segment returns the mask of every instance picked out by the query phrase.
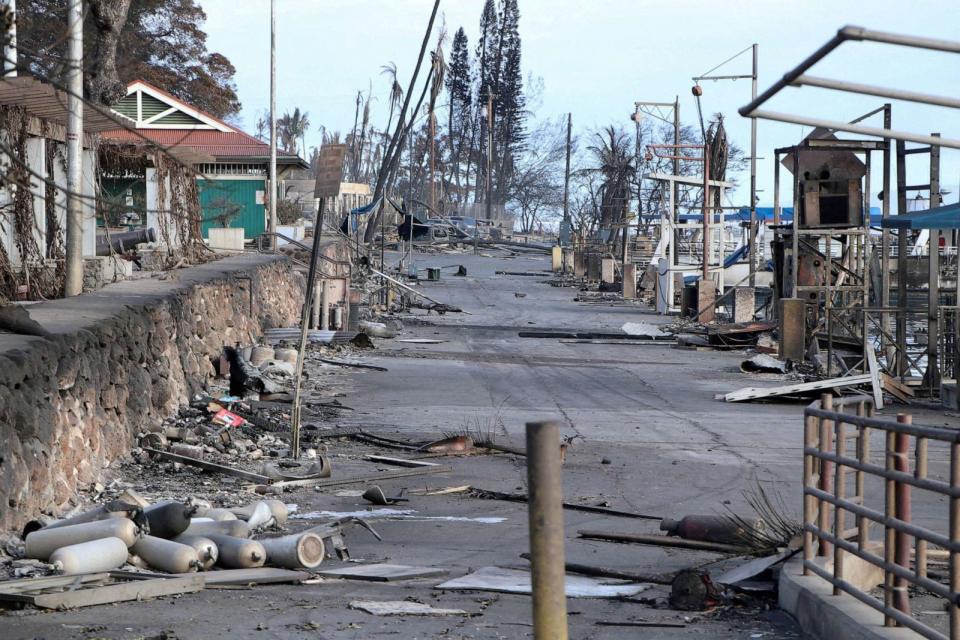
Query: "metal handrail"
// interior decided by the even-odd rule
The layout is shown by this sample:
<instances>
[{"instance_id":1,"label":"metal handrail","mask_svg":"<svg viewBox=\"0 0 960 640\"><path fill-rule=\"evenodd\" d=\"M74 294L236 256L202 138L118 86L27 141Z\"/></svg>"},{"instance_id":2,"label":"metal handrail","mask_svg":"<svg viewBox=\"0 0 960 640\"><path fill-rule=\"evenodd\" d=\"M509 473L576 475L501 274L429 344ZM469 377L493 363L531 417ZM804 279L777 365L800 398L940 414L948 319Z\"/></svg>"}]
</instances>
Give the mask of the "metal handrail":
<instances>
[{"instance_id":1,"label":"metal handrail","mask_svg":"<svg viewBox=\"0 0 960 640\"><path fill-rule=\"evenodd\" d=\"M874 417L872 401L862 396L835 399L826 393L804 410L803 521L803 574L814 574L831 583L835 597L844 592L884 614L885 626L906 626L924 637L939 640L960 640L960 431L913 424L909 415L899 414L896 421ZM947 601L949 612L949 637L912 617L908 587L912 583ZM912 522L912 489L926 491L949 499L949 533L945 535ZM844 559L848 554L884 571L884 597L882 601L845 579ZM930 440L946 443L950 450L949 482L928 478L928 446ZM928 543L938 545L949 555L950 567L948 586L927 577ZM878 478L885 483L885 502L883 512L866 506L866 477ZM884 465L871 463L870 437L872 429L885 433ZM870 524L883 526L883 540L870 541ZM854 495L847 496L847 472L852 471L855 478ZM856 529L847 530L847 513L856 519ZM847 451L851 437L855 442L855 456ZM873 545L878 542L882 553L878 553ZM848 537L855 531L855 542ZM911 550L916 558L911 564Z\"/></svg>"}]
</instances>

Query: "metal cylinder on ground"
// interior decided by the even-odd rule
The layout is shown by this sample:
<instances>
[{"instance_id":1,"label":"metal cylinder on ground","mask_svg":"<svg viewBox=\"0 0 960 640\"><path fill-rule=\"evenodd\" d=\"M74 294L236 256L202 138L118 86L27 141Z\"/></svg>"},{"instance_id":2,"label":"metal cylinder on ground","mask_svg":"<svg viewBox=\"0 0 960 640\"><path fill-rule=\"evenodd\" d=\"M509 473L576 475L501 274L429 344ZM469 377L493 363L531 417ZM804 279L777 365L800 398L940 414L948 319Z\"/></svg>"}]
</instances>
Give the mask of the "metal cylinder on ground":
<instances>
[{"instance_id":1,"label":"metal cylinder on ground","mask_svg":"<svg viewBox=\"0 0 960 640\"><path fill-rule=\"evenodd\" d=\"M739 517L719 515L689 515L677 520L666 518L661 521L660 529L666 532L668 536L677 536L685 539L736 545L745 545L764 535L766 527L762 519L754 517Z\"/></svg>"},{"instance_id":2,"label":"metal cylinder on ground","mask_svg":"<svg viewBox=\"0 0 960 640\"><path fill-rule=\"evenodd\" d=\"M57 571L65 575L75 575L115 570L126 563L128 555L128 548L125 542L119 538L109 537L63 547L53 552L50 556L49 561Z\"/></svg>"},{"instance_id":3,"label":"metal cylinder on ground","mask_svg":"<svg viewBox=\"0 0 960 640\"><path fill-rule=\"evenodd\" d=\"M290 569L315 568L322 563L325 553L324 543L321 537L314 533L306 532L304 533L274 538L258 540L266 551L267 563L273 566Z\"/></svg>"},{"instance_id":4,"label":"metal cylinder on ground","mask_svg":"<svg viewBox=\"0 0 960 640\"><path fill-rule=\"evenodd\" d=\"M531 422L526 424L526 445L528 474L530 551L532 570L533 622L534 636L537 640L566 640L568 636L565 583L565 563L559 426L555 422Z\"/></svg>"},{"instance_id":5,"label":"metal cylinder on ground","mask_svg":"<svg viewBox=\"0 0 960 640\"><path fill-rule=\"evenodd\" d=\"M238 519L231 509L221 508L212 508L207 510L203 517L208 518L214 521L219 521L236 520Z\"/></svg>"},{"instance_id":6,"label":"metal cylinder on ground","mask_svg":"<svg viewBox=\"0 0 960 640\"><path fill-rule=\"evenodd\" d=\"M252 348L249 361L253 366L258 367L264 362L268 360L274 359L274 349L270 347L258 345Z\"/></svg>"},{"instance_id":7,"label":"metal cylinder on ground","mask_svg":"<svg viewBox=\"0 0 960 640\"><path fill-rule=\"evenodd\" d=\"M169 573L184 573L196 571L201 565L197 552L193 546L153 536L143 536L130 550L154 568Z\"/></svg>"},{"instance_id":8,"label":"metal cylinder on ground","mask_svg":"<svg viewBox=\"0 0 960 640\"><path fill-rule=\"evenodd\" d=\"M110 512L110 507L107 505L100 505L91 509L71 517L56 521L43 527L46 529L50 529L100 520L108 517Z\"/></svg>"},{"instance_id":9,"label":"metal cylinder on ground","mask_svg":"<svg viewBox=\"0 0 960 640\"><path fill-rule=\"evenodd\" d=\"M328 289L326 280L321 282L321 301L320 324L320 330L329 330L329 310L330 310Z\"/></svg>"},{"instance_id":10,"label":"metal cylinder on ground","mask_svg":"<svg viewBox=\"0 0 960 640\"><path fill-rule=\"evenodd\" d=\"M49 529L43 529L32 532L25 539L25 557L43 560L47 560L54 551L63 547L111 537L121 539L129 547L135 544L140 535L140 530L134 522L125 518L114 518Z\"/></svg>"},{"instance_id":11,"label":"metal cylinder on ground","mask_svg":"<svg viewBox=\"0 0 960 640\"><path fill-rule=\"evenodd\" d=\"M320 329L321 290L322 282L317 282L314 286L313 297L311 309L311 317L310 328L315 329Z\"/></svg>"},{"instance_id":12,"label":"metal cylinder on ground","mask_svg":"<svg viewBox=\"0 0 960 640\"><path fill-rule=\"evenodd\" d=\"M343 315L344 310L343 307L338 305L333 310L333 315L332 328L336 330L344 330Z\"/></svg>"},{"instance_id":13,"label":"metal cylinder on ground","mask_svg":"<svg viewBox=\"0 0 960 640\"><path fill-rule=\"evenodd\" d=\"M216 564L225 568L256 568L264 565L266 558L266 552L261 542L219 534L210 534L206 536L217 545L219 556Z\"/></svg>"},{"instance_id":14,"label":"metal cylinder on ground","mask_svg":"<svg viewBox=\"0 0 960 640\"><path fill-rule=\"evenodd\" d=\"M284 362L295 365L296 363L298 353L296 349L290 348L277 348L275 351L275 359Z\"/></svg>"},{"instance_id":15,"label":"metal cylinder on ground","mask_svg":"<svg viewBox=\"0 0 960 640\"><path fill-rule=\"evenodd\" d=\"M245 521L249 521L254 514L258 505L262 503L267 507L278 525L286 523L288 516L288 510L284 502L280 500L272 499L260 501L243 506L230 509L229 512L236 517Z\"/></svg>"},{"instance_id":16,"label":"metal cylinder on ground","mask_svg":"<svg viewBox=\"0 0 960 640\"><path fill-rule=\"evenodd\" d=\"M239 520L211 521L201 522L194 520L183 533L190 535L195 535L208 536L211 534L226 535L241 538L248 538L250 534L250 527L245 521Z\"/></svg>"},{"instance_id":17,"label":"metal cylinder on ground","mask_svg":"<svg viewBox=\"0 0 960 640\"><path fill-rule=\"evenodd\" d=\"M191 516L197 511L197 506L174 501L166 501L151 505L143 510L149 526L149 534L158 537L169 539L181 534L191 525Z\"/></svg>"},{"instance_id":18,"label":"metal cylinder on ground","mask_svg":"<svg viewBox=\"0 0 960 640\"><path fill-rule=\"evenodd\" d=\"M218 548L215 542L205 536L182 534L173 539L172 541L191 546L196 551L198 559L200 562L200 569L205 570L211 569L216 563L219 555Z\"/></svg>"}]
</instances>

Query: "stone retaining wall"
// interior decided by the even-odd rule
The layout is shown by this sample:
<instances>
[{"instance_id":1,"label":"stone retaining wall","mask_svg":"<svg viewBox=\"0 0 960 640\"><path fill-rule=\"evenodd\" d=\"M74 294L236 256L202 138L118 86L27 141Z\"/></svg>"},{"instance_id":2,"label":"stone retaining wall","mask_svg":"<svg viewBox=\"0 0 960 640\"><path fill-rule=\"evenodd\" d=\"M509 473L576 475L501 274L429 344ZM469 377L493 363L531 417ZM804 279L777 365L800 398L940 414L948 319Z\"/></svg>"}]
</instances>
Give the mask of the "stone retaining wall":
<instances>
[{"instance_id":1,"label":"stone retaining wall","mask_svg":"<svg viewBox=\"0 0 960 640\"><path fill-rule=\"evenodd\" d=\"M163 420L201 391L214 374L214 362L226 344L249 343L267 327L298 325L303 293L303 277L293 271L288 260L271 256L243 255L169 273L168 279L153 278L117 283L92 294L28 306L31 315L54 335L49 339L0 333L0 531L18 527L41 512L57 514L71 507L78 489L95 482L104 468L131 449L133 436L145 426Z\"/></svg>"}]
</instances>

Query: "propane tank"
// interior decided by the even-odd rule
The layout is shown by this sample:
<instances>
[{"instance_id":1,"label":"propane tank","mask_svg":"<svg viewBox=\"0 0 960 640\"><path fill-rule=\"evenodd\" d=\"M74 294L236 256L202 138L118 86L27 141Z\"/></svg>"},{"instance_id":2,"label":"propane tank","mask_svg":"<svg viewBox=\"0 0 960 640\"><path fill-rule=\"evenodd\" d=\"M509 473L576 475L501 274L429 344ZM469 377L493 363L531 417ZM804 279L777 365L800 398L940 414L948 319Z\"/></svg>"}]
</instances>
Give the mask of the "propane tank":
<instances>
[{"instance_id":1,"label":"propane tank","mask_svg":"<svg viewBox=\"0 0 960 640\"><path fill-rule=\"evenodd\" d=\"M184 573L196 571L201 564L195 549L190 545L148 535L139 540L130 550L154 568L169 573Z\"/></svg>"},{"instance_id":2,"label":"propane tank","mask_svg":"<svg viewBox=\"0 0 960 640\"><path fill-rule=\"evenodd\" d=\"M69 518L59 520L45 526L44 529L51 529L56 528L100 520L108 517L111 512L111 507L107 504L103 504Z\"/></svg>"},{"instance_id":3,"label":"propane tank","mask_svg":"<svg viewBox=\"0 0 960 640\"><path fill-rule=\"evenodd\" d=\"M266 346L259 346L259 345L252 348L249 360L253 366L258 367L264 362L268 360L274 359L275 352L273 348Z\"/></svg>"},{"instance_id":4,"label":"propane tank","mask_svg":"<svg viewBox=\"0 0 960 640\"><path fill-rule=\"evenodd\" d=\"M198 558L201 564L200 568L205 571L211 569L218 559L218 549L215 543L207 537L203 536L183 534L173 539L176 542L191 546L197 553Z\"/></svg>"},{"instance_id":5,"label":"propane tank","mask_svg":"<svg viewBox=\"0 0 960 640\"><path fill-rule=\"evenodd\" d=\"M184 533L191 535L196 535L207 536L210 534L215 534L226 535L239 538L248 538L250 534L250 529L246 522L239 520L211 521L200 522L193 520L190 525Z\"/></svg>"},{"instance_id":6,"label":"propane tank","mask_svg":"<svg viewBox=\"0 0 960 640\"><path fill-rule=\"evenodd\" d=\"M144 511L149 527L149 534L161 538L170 539L186 531L190 524L190 519L197 509L197 505L190 505L175 501L165 501L148 506Z\"/></svg>"},{"instance_id":7,"label":"propane tank","mask_svg":"<svg viewBox=\"0 0 960 640\"><path fill-rule=\"evenodd\" d=\"M215 521L238 520L237 516L230 509L216 508L209 508L203 516Z\"/></svg>"},{"instance_id":8,"label":"propane tank","mask_svg":"<svg viewBox=\"0 0 960 640\"><path fill-rule=\"evenodd\" d=\"M660 529L666 532L668 536L676 536L687 539L736 545L742 545L748 543L752 537L758 534L762 535L765 530L765 524L763 520L758 518L743 518L743 523L737 521L732 516L710 515L688 515L679 520L663 519L660 524Z\"/></svg>"},{"instance_id":9,"label":"propane tank","mask_svg":"<svg viewBox=\"0 0 960 640\"><path fill-rule=\"evenodd\" d=\"M206 536L217 545L219 555L217 565L227 568L256 568L264 565L266 558L266 551L261 543L253 540L243 539L221 534L210 534Z\"/></svg>"},{"instance_id":10,"label":"propane tank","mask_svg":"<svg viewBox=\"0 0 960 640\"><path fill-rule=\"evenodd\" d=\"M25 542L25 557L43 560L47 560L54 551L61 548L82 543L111 537L121 539L127 547L133 546L140 535L139 529L133 521L123 518L112 518L102 520L54 528L37 530L27 535Z\"/></svg>"},{"instance_id":11,"label":"propane tank","mask_svg":"<svg viewBox=\"0 0 960 640\"><path fill-rule=\"evenodd\" d=\"M325 550L322 538L314 533L304 533L274 538L258 540L266 551L267 563L273 566L291 569L299 569L303 568L312 569L320 565L325 555Z\"/></svg>"},{"instance_id":12,"label":"propane tank","mask_svg":"<svg viewBox=\"0 0 960 640\"><path fill-rule=\"evenodd\" d=\"M53 552L50 556L49 560L56 570L66 575L74 575L110 571L118 568L126 563L128 555L128 548L125 542L119 538L109 537L63 547Z\"/></svg>"},{"instance_id":13,"label":"propane tank","mask_svg":"<svg viewBox=\"0 0 960 640\"><path fill-rule=\"evenodd\" d=\"M289 363L289 364L296 365L298 354L297 349L288 348L275 348L274 358L277 360Z\"/></svg>"},{"instance_id":14,"label":"propane tank","mask_svg":"<svg viewBox=\"0 0 960 640\"><path fill-rule=\"evenodd\" d=\"M209 501L199 498L191 497L188 502L196 507L195 517L200 517L204 516L209 509L213 508Z\"/></svg>"},{"instance_id":15,"label":"propane tank","mask_svg":"<svg viewBox=\"0 0 960 640\"><path fill-rule=\"evenodd\" d=\"M288 518L288 510L284 502L280 500L272 499L257 502L241 507L233 508L229 510L238 518L249 522L255 514L258 509L258 505L263 504L268 508L271 515L277 525L282 525L286 523ZM262 509L259 515L263 516Z\"/></svg>"}]
</instances>

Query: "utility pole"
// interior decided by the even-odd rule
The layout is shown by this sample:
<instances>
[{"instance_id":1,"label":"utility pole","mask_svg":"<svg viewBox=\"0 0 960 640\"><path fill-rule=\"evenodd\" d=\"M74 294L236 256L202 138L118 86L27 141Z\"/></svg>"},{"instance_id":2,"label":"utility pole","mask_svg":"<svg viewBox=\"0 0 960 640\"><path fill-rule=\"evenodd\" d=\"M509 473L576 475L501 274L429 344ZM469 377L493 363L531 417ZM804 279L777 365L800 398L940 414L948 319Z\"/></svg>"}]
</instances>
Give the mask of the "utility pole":
<instances>
[{"instance_id":1,"label":"utility pole","mask_svg":"<svg viewBox=\"0 0 960 640\"><path fill-rule=\"evenodd\" d=\"M83 84L83 19L82 0L69 0L67 20L68 38L67 60L68 118L66 134L67 152L67 201L64 297L79 295L82 291L83 271L83 214L80 196L82 188Z\"/></svg>"},{"instance_id":2,"label":"utility pole","mask_svg":"<svg viewBox=\"0 0 960 640\"><path fill-rule=\"evenodd\" d=\"M276 253L278 248L277 227L277 213L276 200L278 192L277 185L277 129L276 104L276 0L270 0L270 155L269 178L269 214L272 252ZM321 226L324 213L322 207L318 211L314 231L315 235Z\"/></svg>"},{"instance_id":3,"label":"utility pole","mask_svg":"<svg viewBox=\"0 0 960 640\"><path fill-rule=\"evenodd\" d=\"M7 5L11 20L10 28L6 36L6 43L4 48L3 75L6 77L15 77L17 73L18 54L17 49L16 0L7 0L6 5Z\"/></svg>"},{"instance_id":4,"label":"utility pole","mask_svg":"<svg viewBox=\"0 0 960 640\"><path fill-rule=\"evenodd\" d=\"M569 207L569 190L570 172L571 150L572 128L572 113L568 113L568 119L566 139L566 149L565 172L564 188L563 211L563 221L568 233L572 235L572 222ZM561 232L561 241L563 236Z\"/></svg>"},{"instance_id":5,"label":"utility pole","mask_svg":"<svg viewBox=\"0 0 960 640\"><path fill-rule=\"evenodd\" d=\"M754 102L757 96L758 72L758 44L753 44L704 74L693 78L694 82L698 83L703 80L732 80L747 79L751 80L751 97ZM750 186L749 206L750 214L750 227L748 235L749 279L749 285L753 288L756 284L756 268L758 260L757 243L758 222L756 205L757 199L756 190L757 130L757 118L751 118ZM737 58L748 50L752 51L752 69L750 74L720 75L712 75L712 73L729 62Z\"/></svg>"},{"instance_id":6,"label":"utility pole","mask_svg":"<svg viewBox=\"0 0 960 640\"><path fill-rule=\"evenodd\" d=\"M487 168L486 195L486 214L487 220L492 220L492 154L493 136L492 132L493 118L493 101L494 95L492 91L488 89L487 104L487 149L486 160ZM475 217L474 254L478 255L479 222Z\"/></svg>"}]
</instances>

